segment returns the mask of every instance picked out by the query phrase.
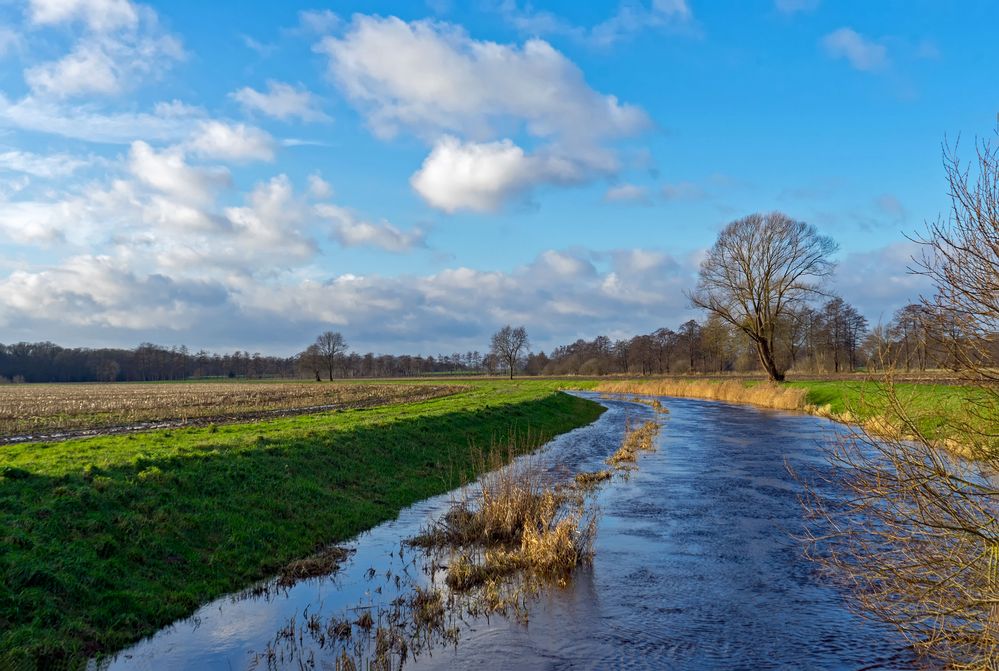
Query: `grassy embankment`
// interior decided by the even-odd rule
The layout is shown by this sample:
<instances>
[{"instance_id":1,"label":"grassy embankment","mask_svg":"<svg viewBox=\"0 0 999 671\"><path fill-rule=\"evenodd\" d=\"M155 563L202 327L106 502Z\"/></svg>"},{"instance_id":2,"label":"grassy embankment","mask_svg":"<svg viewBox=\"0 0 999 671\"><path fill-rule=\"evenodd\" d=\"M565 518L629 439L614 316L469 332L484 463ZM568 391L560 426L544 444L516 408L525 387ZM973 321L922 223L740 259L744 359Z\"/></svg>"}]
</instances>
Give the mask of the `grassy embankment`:
<instances>
[{"instance_id":1,"label":"grassy embankment","mask_svg":"<svg viewBox=\"0 0 999 671\"><path fill-rule=\"evenodd\" d=\"M749 380L709 380L664 379L660 380L633 380L598 383L594 388L598 391L610 393L630 393L698 398L748 404L777 409L805 412L842 422L864 425L879 431L892 431L892 416L881 385L877 382L848 380L828 381L793 381L778 385ZM898 397L912 413L916 425L930 438L942 440L955 438L953 426L962 422L976 422L968 412L977 392L971 387L925 383L898 383L895 388Z\"/></svg>"},{"instance_id":2,"label":"grassy embankment","mask_svg":"<svg viewBox=\"0 0 999 671\"><path fill-rule=\"evenodd\" d=\"M511 383L483 382L457 394L441 398L333 413L282 418L253 424L234 424L65 441L0 446L0 668L11 662L45 666L119 648L190 612L206 601L273 574L285 564L391 518L408 504L450 489L475 475L482 452L496 438L531 450L549 437L595 420L602 410L597 404L556 392L564 384L550 381L519 381Z\"/></svg>"}]
</instances>

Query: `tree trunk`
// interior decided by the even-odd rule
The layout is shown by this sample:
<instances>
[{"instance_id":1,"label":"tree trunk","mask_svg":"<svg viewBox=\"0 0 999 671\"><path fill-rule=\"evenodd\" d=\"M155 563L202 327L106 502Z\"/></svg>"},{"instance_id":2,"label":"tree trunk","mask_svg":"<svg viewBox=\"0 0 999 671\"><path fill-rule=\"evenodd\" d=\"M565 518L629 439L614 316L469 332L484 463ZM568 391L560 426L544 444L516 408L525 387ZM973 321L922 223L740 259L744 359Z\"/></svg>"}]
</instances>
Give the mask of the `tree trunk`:
<instances>
[{"instance_id":1,"label":"tree trunk","mask_svg":"<svg viewBox=\"0 0 999 671\"><path fill-rule=\"evenodd\" d=\"M773 354L768 342L764 339L756 341L757 350L762 365L767 374L770 381L775 382L783 382L785 378L784 373L779 371L774 360Z\"/></svg>"}]
</instances>

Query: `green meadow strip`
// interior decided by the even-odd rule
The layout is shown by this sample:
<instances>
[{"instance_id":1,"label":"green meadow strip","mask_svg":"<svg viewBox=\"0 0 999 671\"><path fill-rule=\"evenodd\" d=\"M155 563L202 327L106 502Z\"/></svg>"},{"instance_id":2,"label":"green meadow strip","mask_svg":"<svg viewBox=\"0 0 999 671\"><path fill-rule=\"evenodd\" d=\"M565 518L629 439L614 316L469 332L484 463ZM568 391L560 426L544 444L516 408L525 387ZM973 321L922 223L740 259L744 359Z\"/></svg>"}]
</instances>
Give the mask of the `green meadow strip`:
<instances>
[{"instance_id":1,"label":"green meadow strip","mask_svg":"<svg viewBox=\"0 0 999 671\"><path fill-rule=\"evenodd\" d=\"M480 382L455 395L418 402L244 424L192 428L67 441L0 446L0 667L77 666L89 656L119 649L192 612L202 603L272 575L287 563L395 517L402 508L427 497L442 493L474 477L483 452L496 440L534 449L553 436L595 420L603 410L598 404L557 392L564 382L533 381Z\"/></svg>"}]
</instances>

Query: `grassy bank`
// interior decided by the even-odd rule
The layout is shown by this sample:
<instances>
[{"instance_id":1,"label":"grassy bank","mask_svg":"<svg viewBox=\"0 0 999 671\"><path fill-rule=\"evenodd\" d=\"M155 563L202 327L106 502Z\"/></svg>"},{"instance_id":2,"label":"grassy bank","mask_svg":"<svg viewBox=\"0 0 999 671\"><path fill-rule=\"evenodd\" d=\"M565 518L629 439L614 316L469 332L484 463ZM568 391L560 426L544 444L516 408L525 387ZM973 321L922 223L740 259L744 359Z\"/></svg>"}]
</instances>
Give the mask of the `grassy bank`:
<instances>
[{"instance_id":1,"label":"grassy bank","mask_svg":"<svg viewBox=\"0 0 999 671\"><path fill-rule=\"evenodd\" d=\"M1 446L0 456L0 664L26 661L44 667L121 647L194 610L201 603L275 573L284 564L394 517L406 505L449 489L474 475L480 460L471 445L487 447L493 439L519 433L516 443L529 450L553 435L590 422L602 412L596 404L555 392L559 384L545 381L483 382L455 395L418 402L245 424L195 428L69 441Z\"/></svg>"},{"instance_id":2,"label":"grassy bank","mask_svg":"<svg viewBox=\"0 0 999 671\"><path fill-rule=\"evenodd\" d=\"M880 384L872 381L841 380L831 381L795 381L777 385L755 380L663 379L651 380L631 380L598 383L593 389L609 393L629 393L698 398L755 405L768 408L805 412L843 422L890 429L892 414ZM954 424L980 421L968 413L977 392L973 387L924 383L900 383L895 386L898 397L913 414L914 421L928 437L941 440L955 438Z\"/></svg>"}]
</instances>

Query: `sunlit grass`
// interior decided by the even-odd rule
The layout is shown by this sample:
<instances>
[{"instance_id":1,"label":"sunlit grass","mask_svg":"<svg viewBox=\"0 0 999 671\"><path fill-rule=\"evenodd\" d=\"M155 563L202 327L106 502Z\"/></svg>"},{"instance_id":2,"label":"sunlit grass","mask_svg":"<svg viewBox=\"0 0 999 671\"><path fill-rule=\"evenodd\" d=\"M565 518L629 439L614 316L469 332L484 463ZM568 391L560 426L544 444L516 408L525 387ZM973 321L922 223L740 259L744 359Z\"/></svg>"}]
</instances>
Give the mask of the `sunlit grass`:
<instances>
[{"instance_id":1,"label":"sunlit grass","mask_svg":"<svg viewBox=\"0 0 999 671\"><path fill-rule=\"evenodd\" d=\"M555 392L558 385L547 381L485 382L452 396L358 410L284 418L251 424L234 424L69 441L0 446L0 665L17 660L45 665L117 649L194 610L201 603L275 573L290 563L395 516L401 508L475 478L480 466L472 446L488 445L496 436L517 436L522 450L534 449L550 436L590 422L602 412L597 404Z\"/></svg>"}]
</instances>

